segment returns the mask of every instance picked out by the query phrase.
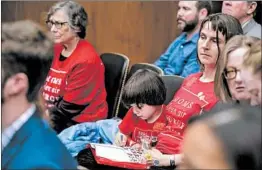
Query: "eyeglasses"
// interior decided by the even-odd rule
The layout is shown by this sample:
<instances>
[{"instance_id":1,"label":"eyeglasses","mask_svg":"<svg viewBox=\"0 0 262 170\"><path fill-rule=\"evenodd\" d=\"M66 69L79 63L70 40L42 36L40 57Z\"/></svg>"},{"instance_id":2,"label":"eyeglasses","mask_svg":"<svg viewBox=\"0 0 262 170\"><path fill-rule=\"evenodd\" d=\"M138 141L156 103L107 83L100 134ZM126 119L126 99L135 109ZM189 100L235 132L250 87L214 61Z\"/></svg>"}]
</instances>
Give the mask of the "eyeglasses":
<instances>
[{"instance_id":1,"label":"eyeglasses","mask_svg":"<svg viewBox=\"0 0 262 170\"><path fill-rule=\"evenodd\" d=\"M224 73L225 78L229 80L232 79L236 78L237 73L241 71L240 70L232 67L233 68L229 68L225 69L223 75Z\"/></svg>"},{"instance_id":2,"label":"eyeglasses","mask_svg":"<svg viewBox=\"0 0 262 170\"><path fill-rule=\"evenodd\" d=\"M69 22L60 22L56 21L54 22L49 20L47 21L46 22L46 23L49 29L51 29L54 24L57 29L63 28L62 27L63 25Z\"/></svg>"}]
</instances>

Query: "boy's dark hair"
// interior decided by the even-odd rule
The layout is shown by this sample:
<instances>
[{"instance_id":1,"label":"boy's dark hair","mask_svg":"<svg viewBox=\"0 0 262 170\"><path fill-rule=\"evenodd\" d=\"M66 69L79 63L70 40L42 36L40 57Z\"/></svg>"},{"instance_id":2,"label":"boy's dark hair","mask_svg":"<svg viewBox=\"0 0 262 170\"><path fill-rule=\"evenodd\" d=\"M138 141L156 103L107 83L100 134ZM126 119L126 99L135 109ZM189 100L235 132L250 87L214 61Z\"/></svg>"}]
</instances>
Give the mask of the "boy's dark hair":
<instances>
[{"instance_id":1,"label":"boy's dark hair","mask_svg":"<svg viewBox=\"0 0 262 170\"><path fill-rule=\"evenodd\" d=\"M27 98L30 103L37 100L39 90L43 83L45 79L51 64L53 57L53 46L52 39L42 30L40 26L33 22L28 20L24 21L20 21L2 24L2 35L1 39L2 45L2 49L1 60L2 64L1 73L2 79L1 81L2 89L7 79L14 75L18 73L25 73L28 78L29 86L27 94Z\"/></svg>"},{"instance_id":2,"label":"boy's dark hair","mask_svg":"<svg viewBox=\"0 0 262 170\"><path fill-rule=\"evenodd\" d=\"M166 89L163 81L161 77L156 73L150 70L146 69L141 69L137 71L129 78L129 79L125 85L122 98L123 102L126 106L130 106L132 104L137 104L158 105L162 105L164 102L166 98Z\"/></svg>"}]
</instances>

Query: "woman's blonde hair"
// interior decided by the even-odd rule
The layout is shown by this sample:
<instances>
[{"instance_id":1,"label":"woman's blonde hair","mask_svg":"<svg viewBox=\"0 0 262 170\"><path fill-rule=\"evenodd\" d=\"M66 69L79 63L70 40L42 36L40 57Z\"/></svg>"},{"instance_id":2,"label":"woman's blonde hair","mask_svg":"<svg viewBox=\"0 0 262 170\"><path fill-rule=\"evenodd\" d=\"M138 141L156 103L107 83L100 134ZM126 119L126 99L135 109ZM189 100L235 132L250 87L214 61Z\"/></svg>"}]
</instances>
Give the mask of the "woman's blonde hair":
<instances>
[{"instance_id":1,"label":"woman's blonde hair","mask_svg":"<svg viewBox=\"0 0 262 170\"><path fill-rule=\"evenodd\" d=\"M243 63L243 67L250 68L252 69L253 74L256 74L260 72L261 74L262 70L262 63L261 58L262 60L261 53L261 40L258 40L257 42L253 44L248 52L249 53L245 55Z\"/></svg>"},{"instance_id":2,"label":"woman's blonde hair","mask_svg":"<svg viewBox=\"0 0 262 170\"><path fill-rule=\"evenodd\" d=\"M227 42L220 58L218 58L218 64L215 76L215 93L219 99L223 101L224 102L230 102L234 100L232 100L232 96L231 94L228 86L227 81L224 76L224 72L228 61L228 56L229 54L237 49L241 48L245 48L248 50L247 51L243 56L249 55L251 48L258 40L257 38L243 35L236 35Z\"/></svg>"}]
</instances>

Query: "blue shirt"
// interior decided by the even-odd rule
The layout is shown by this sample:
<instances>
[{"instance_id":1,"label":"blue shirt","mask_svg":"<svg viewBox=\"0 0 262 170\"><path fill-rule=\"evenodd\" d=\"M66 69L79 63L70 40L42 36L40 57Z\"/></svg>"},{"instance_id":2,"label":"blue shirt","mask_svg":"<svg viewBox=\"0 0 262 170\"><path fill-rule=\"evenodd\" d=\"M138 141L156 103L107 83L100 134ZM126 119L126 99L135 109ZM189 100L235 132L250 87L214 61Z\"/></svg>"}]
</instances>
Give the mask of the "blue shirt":
<instances>
[{"instance_id":1,"label":"blue shirt","mask_svg":"<svg viewBox=\"0 0 262 170\"><path fill-rule=\"evenodd\" d=\"M154 64L159 67L164 71L165 75L178 75L183 77L187 77L189 75L200 71L200 66L197 59L197 42L199 38L199 33L194 34L190 40L186 40L186 33L182 33L177 39L172 42L164 54L163 53L160 57Z\"/></svg>"}]
</instances>

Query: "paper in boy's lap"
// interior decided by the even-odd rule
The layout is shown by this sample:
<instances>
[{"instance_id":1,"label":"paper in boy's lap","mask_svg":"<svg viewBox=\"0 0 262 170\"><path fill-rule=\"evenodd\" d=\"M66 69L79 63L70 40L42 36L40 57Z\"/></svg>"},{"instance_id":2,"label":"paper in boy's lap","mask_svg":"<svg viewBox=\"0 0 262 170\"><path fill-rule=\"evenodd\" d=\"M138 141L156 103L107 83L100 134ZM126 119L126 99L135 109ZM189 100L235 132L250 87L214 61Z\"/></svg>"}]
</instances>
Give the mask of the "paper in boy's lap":
<instances>
[{"instance_id":1,"label":"paper in boy's lap","mask_svg":"<svg viewBox=\"0 0 262 170\"><path fill-rule=\"evenodd\" d=\"M109 159L114 161L123 162L124 162L143 163L143 156L142 151L139 150L134 148L128 147L120 147L112 145L106 144L91 144L91 147L95 149L96 153L96 157L97 156Z\"/></svg>"},{"instance_id":2,"label":"paper in boy's lap","mask_svg":"<svg viewBox=\"0 0 262 170\"><path fill-rule=\"evenodd\" d=\"M98 163L113 166L128 168L137 169L147 169L148 167L147 165L144 157L142 151L139 150L134 148L128 147L120 147L112 145L106 144L97 144L91 143L90 145L93 150L95 155L94 156L95 158Z\"/></svg>"}]
</instances>

